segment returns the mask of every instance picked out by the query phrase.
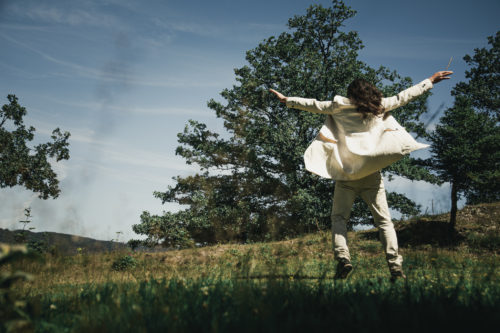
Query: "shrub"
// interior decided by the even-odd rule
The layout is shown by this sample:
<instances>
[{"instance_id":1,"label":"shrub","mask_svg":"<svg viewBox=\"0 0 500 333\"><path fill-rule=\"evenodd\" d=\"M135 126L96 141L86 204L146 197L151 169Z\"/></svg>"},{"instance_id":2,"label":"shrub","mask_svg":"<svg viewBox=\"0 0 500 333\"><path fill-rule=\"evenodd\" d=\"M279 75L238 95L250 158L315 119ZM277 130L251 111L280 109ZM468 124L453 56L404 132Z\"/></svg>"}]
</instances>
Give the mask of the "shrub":
<instances>
[{"instance_id":1,"label":"shrub","mask_svg":"<svg viewBox=\"0 0 500 333\"><path fill-rule=\"evenodd\" d=\"M112 264L112 269L116 271L124 271L133 268L137 265L137 260L133 257L130 255L125 255L115 260Z\"/></svg>"}]
</instances>

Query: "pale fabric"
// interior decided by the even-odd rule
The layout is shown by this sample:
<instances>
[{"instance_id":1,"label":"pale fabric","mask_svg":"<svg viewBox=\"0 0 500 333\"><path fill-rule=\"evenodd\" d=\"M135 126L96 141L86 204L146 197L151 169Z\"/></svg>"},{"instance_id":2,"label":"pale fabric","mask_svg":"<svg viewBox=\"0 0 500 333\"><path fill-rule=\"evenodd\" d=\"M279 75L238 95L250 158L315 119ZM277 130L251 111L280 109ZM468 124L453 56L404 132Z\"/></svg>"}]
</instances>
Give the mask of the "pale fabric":
<instances>
[{"instance_id":1,"label":"pale fabric","mask_svg":"<svg viewBox=\"0 0 500 333\"><path fill-rule=\"evenodd\" d=\"M334 253L336 259L344 258L350 260L350 256L347 244L347 230L346 225L349 219L352 206L356 196L358 195L365 201L369 208L374 219L375 225L379 230L379 237L381 241L386 255L386 259L390 270L393 271L401 269L403 260L402 256L398 254L398 245L396 233L391 218L386 199L386 194L383 181L380 172L376 172L362 179L351 181L336 181L331 218L332 222L332 235L334 247Z\"/></svg>"},{"instance_id":2,"label":"pale fabric","mask_svg":"<svg viewBox=\"0 0 500 333\"><path fill-rule=\"evenodd\" d=\"M419 143L390 115L384 120L383 115L364 118L362 114L356 110L356 106L350 103L349 99L336 95L333 101L320 101L297 97L287 97L286 106L315 113L327 114L328 116L318 135L306 150L304 154L305 167L309 171L322 177L340 180L356 180L367 176L401 159L404 155L416 150L428 147L430 145ZM404 105L433 87L432 81L427 79L399 93L398 95L382 99L382 105L387 112Z\"/></svg>"}]
</instances>

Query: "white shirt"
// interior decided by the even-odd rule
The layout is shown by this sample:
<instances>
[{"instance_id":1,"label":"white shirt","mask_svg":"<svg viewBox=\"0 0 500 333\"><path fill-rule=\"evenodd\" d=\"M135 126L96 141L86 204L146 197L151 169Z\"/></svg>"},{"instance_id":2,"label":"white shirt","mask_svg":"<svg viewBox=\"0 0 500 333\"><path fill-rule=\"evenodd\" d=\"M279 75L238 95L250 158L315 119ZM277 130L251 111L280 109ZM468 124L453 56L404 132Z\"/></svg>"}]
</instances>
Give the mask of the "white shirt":
<instances>
[{"instance_id":1,"label":"white shirt","mask_svg":"<svg viewBox=\"0 0 500 333\"><path fill-rule=\"evenodd\" d=\"M306 170L325 178L332 178L336 180L356 180L369 175L395 162L412 151L430 146L416 142L410 134L391 116L383 120L383 114L376 116L369 116L363 120L363 114L357 110L356 105L350 103L349 99L338 95L331 101L320 101L296 97L287 97L286 106L314 113L328 114L327 118L319 133L306 150L304 156ZM404 105L433 87L431 80L426 79L394 96L382 99L381 103L385 113Z\"/></svg>"}]
</instances>

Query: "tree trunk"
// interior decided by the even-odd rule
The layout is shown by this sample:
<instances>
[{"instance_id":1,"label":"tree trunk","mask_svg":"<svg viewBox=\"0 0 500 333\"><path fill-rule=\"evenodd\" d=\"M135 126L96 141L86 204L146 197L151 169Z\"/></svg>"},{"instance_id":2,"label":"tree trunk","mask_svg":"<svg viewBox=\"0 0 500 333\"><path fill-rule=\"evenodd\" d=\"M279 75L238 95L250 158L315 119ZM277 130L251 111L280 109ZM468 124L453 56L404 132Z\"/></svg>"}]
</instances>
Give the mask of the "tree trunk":
<instances>
[{"instance_id":1,"label":"tree trunk","mask_svg":"<svg viewBox=\"0 0 500 333\"><path fill-rule=\"evenodd\" d=\"M458 197L456 184L453 180L451 184L452 185L451 192L451 204L450 219L449 224L450 222L450 231L454 232L456 223L457 205Z\"/></svg>"}]
</instances>

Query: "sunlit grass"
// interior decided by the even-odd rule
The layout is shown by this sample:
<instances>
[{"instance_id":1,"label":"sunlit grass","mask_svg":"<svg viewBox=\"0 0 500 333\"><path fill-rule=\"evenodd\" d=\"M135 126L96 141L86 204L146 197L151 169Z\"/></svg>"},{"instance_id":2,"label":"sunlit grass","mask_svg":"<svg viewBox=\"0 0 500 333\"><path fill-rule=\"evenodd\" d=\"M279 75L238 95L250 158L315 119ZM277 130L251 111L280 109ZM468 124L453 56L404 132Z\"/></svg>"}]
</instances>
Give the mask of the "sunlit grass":
<instances>
[{"instance_id":1,"label":"sunlit grass","mask_svg":"<svg viewBox=\"0 0 500 333\"><path fill-rule=\"evenodd\" d=\"M22 260L8 267L13 270L20 269L35 276L34 281L18 283L15 287L17 293L31 304L33 322L38 331L59 331L67 327L72 331L104 331L108 332L169 330L186 332L195 331L261 331L323 329L342 323L346 328L369 331L373 325L381 325L392 319L389 331L409 322L421 329L428 329L431 322L444 329L447 321L466 328L480 318L482 322L493 323L498 320L494 314L500 310L499 259L495 251L488 252L472 250L465 246L445 248L427 244L401 249L407 280L390 283L388 269L380 243L361 232L348 234L354 270L346 281L333 280L335 269L330 232L324 231L285 241L248 244L228 244L156 253L135 253L131 251L97 254L80 254L73 256L52 256L47 254L39 261ZM135 264L120 270L113 269L113 263L126 256L132 256ZM390 318L386 311L398 313L397 318ZM417 317L424 318L423 322L418 322Z\"/></svg>"}]
</instances>

